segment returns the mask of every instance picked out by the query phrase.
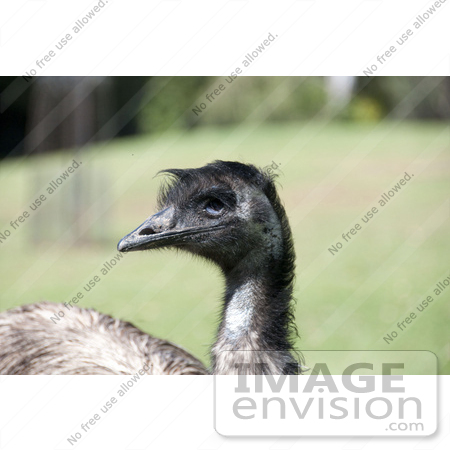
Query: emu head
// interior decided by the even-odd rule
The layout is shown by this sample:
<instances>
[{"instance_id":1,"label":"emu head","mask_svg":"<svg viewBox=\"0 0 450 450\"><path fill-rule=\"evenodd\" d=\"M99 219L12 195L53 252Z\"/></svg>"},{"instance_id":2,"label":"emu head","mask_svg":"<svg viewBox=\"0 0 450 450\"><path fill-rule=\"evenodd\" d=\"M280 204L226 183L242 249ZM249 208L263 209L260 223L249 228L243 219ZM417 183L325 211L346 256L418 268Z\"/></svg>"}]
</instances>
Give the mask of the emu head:
<instances>
[{"instance_id":1,"label":"emu head","mask_svg":"<svg viewBox=\"0 0 450 450\"><path fill-rule=\"evenodd\" d=\"M216 161L203 167L194 169L170 169L163 171L172 178L161 189L158 200L158 212L150 217L135 230L123 238L118 245L118 250L124 252L174 247L212 260L225 271L232 269L241 260L251 253L257 258L259 253L269 251L275 257L281 250L283 238L283 221L286 221L287 232L290 233L283 207L280 204L272 178L252 165L248 165L235 162Z\"/></svg>"}]
</instances>

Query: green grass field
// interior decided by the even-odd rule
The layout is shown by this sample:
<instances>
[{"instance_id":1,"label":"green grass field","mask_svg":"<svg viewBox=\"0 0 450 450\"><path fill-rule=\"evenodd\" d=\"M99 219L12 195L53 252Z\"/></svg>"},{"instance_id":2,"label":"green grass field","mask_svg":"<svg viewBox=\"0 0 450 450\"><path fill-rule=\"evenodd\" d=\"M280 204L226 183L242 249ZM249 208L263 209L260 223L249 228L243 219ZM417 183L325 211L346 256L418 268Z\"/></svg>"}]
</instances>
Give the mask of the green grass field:
<instances>
[{"instance_id":1,"label":"green grass field","mask_svg":"<svg viewBox=\"0 0 450 450\"><path fill-rule=\"evenodd\" d=\"M440 373L450 374L449 320L450 316L450 286L437 296L434 291L435 285L449 276L450 234L449 220L450 156L448 127L434 123L394 122L366 125L314 123L207 129L115 140L111 144L95 146L81 154L59 153L41 157L3 161L0 167L2 194L0 214L0 232L11 231L10 237L0 243L0 310L44 300L55 302L69 301L96 274L102 279L79 303L133 323L145 331L180 344L207 363L209 346L214 339L223 284L219 272L208 264L170 251L127 254L107 275L101 275L101 266L117 255L116 243L155 211L155 197L161 178L153 178L157 171L169 167L196 167L215 159L237 160L263 166L276 162L280 194L286 206L294 234L297 257L296 288L296 318L301 337L297 346L303 350L431 350L438 356ZM17 230L11 230L10 221L18 218L74 158L83 163ZM72 220L74 188L78 184L83 187L81 240L75 239L80 230ZM378 205L379 198L404 177L406 171L411 177L385 206ZM341 237L358 223L362 228L347 242ZM414 311L417 317L401 331L397 325ZM415 307L430 294L434 300L420 313ZM375 205L379 210L366 225L361 218ZM333 256L328 249L339 242L343 247ZM394 331L398 334L389 345L383 338ZM34 235L44 236L38 245L31 240Z\"/></svg>"}]
</instances>

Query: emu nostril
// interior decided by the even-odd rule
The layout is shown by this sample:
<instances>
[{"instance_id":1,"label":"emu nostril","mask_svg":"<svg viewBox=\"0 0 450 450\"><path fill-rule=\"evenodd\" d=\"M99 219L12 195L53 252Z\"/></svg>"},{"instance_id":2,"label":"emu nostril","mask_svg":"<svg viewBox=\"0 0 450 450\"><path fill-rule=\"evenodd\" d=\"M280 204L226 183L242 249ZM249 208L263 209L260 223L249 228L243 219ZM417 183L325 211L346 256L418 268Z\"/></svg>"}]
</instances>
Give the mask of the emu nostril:
<instances>
[{"instance_id":1,"label":"emu nostril","mask_svg":"<svg viewBox=\"0 0 450 450\"><path fill-rule=\"evenodd\" d=\"M139 233L139 235L149 235L156 234L156 231L151 228L146 228L142 229Z\"/></svg>"}]
</instances>

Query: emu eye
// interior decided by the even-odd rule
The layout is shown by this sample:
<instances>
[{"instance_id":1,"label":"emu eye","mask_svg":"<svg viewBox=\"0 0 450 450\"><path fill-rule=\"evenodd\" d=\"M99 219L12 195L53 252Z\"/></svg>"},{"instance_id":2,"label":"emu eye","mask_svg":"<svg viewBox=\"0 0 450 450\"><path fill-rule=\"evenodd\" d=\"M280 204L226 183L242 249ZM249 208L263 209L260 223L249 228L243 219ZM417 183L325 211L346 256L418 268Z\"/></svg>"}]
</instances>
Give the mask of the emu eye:
<instances>
[{"instance_id":1,"label":"emu eye","mask_svg":"<svg viewBox=\"0 0 450 450\"><path fill-rule=\"evenodd\" d=\"M210 199L206 204L204 208L204 210L208 213L212 215L217 215L221 214L224 208L224 203L217 199Z\"/></svg>"}]
</instances>

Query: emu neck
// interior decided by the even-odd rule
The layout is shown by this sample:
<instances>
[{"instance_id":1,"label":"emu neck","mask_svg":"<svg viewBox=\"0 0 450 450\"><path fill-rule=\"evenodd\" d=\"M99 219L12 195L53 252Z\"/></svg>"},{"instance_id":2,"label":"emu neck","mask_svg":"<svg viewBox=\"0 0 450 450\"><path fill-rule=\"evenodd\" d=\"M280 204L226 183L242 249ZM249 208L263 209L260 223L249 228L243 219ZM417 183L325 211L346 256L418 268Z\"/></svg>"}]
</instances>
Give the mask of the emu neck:
<instances>
[{"instance_id":1,"label":"emu neck","mask_svg":"<svg viewBox=\"0 0 450 450\"><path fill-rule=\"evenodd\" d=\"M213 370L215 374L241 373L292 373L288 366L297 364L291 353L290 335L294 327L291 311L292 285L292 273L281 273L286 270L293 272L293 257L288 250L280 252L275 256L268 248L265 252L258 249L249 253L246 258L229 271L225 272L226 288L221 322L216 343L213 348ZM236 367L239 362L240 367Z\"/></svg>"}]
</instances>

